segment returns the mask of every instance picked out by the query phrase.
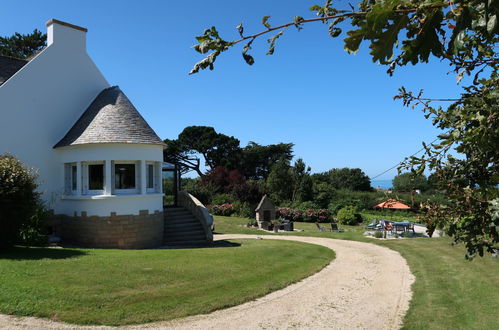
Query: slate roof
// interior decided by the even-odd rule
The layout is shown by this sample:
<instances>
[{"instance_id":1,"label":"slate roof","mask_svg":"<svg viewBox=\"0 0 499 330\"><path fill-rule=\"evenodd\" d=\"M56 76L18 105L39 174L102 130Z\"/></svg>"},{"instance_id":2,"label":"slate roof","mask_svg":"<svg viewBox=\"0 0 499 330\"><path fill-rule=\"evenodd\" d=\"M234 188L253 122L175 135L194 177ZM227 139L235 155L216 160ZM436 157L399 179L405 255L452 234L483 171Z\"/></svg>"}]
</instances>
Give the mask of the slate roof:
<instances>
[{"instance_id":1,"label":"slate roof","mask_svg":"<svg viewBox=\"0 0 499 330\"><path fill-rule=\"evenodd\" d=\"M104 90L98 95L87 109L68 132L53 148L75 145L103 143L149 144L158 145L165 145L143 118L127 97L117 85Z\"/></svg>"},{"instance_id":2,"label":"slate roof","mask_svg":"<svg viewBox=\"0 0 499 330\"><path fill-rule=\"evenodd\" d=\"M0 86L4 83L18 71L25 65L30 61L27 60L19 59L6 56L0 55Z\"/></svg>"},{"instance_id":3,"label":"slate roof","mask_svg":"<svg viewBox=\"0 0 499 330\"><path fill-rule=\"evenodd\" d=\"M275 208L275 206L274 204L267 195L264 195L258 205L256 209L255 208L255 212L257 212L266 205L265 209L270 208Z\"/></svg>"}]
</instances>

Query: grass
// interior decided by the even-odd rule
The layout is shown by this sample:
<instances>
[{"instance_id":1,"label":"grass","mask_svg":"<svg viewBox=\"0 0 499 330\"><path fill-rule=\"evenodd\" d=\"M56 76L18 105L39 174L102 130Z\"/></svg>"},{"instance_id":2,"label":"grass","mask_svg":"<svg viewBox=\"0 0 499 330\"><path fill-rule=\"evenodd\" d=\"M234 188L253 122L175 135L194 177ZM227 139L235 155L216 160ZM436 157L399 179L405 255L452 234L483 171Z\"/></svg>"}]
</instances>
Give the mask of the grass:
<instances>
[{"instance_id":1,"label":"grass","mask_svg":"<svg viewBox=\"0 0 499 330\"><path fill-rule=\"evenodd\" d=\"M165 320L213 311L242 303L289 285L320 270L334 258L334 252L321 246L294 242L263 240L231 240L222 248L210 248L167 250L110 250L88 249L59 249L18 247L0 253L0 313L44 317L76 324L123 325Z\"/></svg>"},{"instance_id":2,"label":"grass","mask_svg":"<svg viewBox=\"0 0 499 330\"><path fill-rule=\"evenodd\" d=\"M406 259L416 280L413 286L413 297L411 301L410 308L404 319L404 329L499 329L499 320L497 310L499 299L499 260L488 256L470 261L464 260L465 250L462 245L452 246L450 238L420 238L393 240L377 240L363 236L364 230L362 226L341 226L348 230L344 233L320 232L312 223L295 223L295 228L305 230L291 235L325 237L368 242L384 246L397 251ZM221 233L238 233L267 235L267 233L254 229L244 227L248 220L243 218L223 217L216 217L216 232ZM398 217L383 217L392 220L405 220ZM374 215L368 215L369 223L372 217L379 217ZM279 235L290 235L287 233L279 233Z\"/></svg>"}]
</instances>

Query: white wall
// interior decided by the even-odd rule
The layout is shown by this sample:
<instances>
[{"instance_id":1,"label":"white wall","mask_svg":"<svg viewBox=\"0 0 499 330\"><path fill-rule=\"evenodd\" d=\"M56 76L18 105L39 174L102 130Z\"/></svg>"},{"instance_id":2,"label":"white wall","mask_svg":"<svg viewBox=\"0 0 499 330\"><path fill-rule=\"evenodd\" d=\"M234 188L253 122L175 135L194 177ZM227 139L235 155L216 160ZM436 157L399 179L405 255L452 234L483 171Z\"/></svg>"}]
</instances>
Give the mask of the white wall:
<instances>
[{"instance_id":1,"label":"white wall","mask_svg":"<svg viewBox=\"0 0 499 330\"><path fill-rule=\"evenodd\" d=\"M105 216L109 217L111 212L116 212L117 215L138 215L140 210L148 210L150 215L157 211L163 212L163 194L149 194L147 195L135 195L95 196L86 198L76 197L73 199L65 199L57 204L57 209L53 211L57 214L63 214L71 216L81 216L82 211L87 212L87 216Z\"/></svg>"},{"instance_id":2,"label":"white wall","mask_svg":"<svg viewBox=\"0 0 499 330\"><path fill-rule=\"evenodd\" d=\"M81 145L69 146L56 149L56 158L59 160L57 165L58 180L55 181L59 184L54 187L53 195L58 202L54 204L54 212L57 214L65 214L73 217L75 211L79 216L83 210L90 216L94 215L101 216L109 216L111 212L115 212L119 215L124 215L131 214L138 215L140 210L148 210L151 214L156 211L163 211L163 194L150 194L140 195L139 193L131 195L91 196L68 196L60 200L64 193L64 164L69 163L91 161L132 161L143 160L147 162L163 162L163 147L158 145L130 144L90 144L86 145ZM159 176L157 180L162 180ZM161 186L161 182L157 183Z\"/></svg>"},{"instance_id":3,"label":"white wall","mask_svg":"<svg viewBox=\"0 0 499 330\"><path fill-rule=\"evenodd\" d=\"M52 208L56 198L53 193L59 185L60 160L57 151L52 148L67 132L99 93L110 86L85 51L85 32L58 25L50 33L51 44L0 87L0 153L10 152L28 166L38 169L40 174L40 189L48 207ZM76 37L70 42L63 42L69 40L71 36Z\"/></svg>"}]
</instances>

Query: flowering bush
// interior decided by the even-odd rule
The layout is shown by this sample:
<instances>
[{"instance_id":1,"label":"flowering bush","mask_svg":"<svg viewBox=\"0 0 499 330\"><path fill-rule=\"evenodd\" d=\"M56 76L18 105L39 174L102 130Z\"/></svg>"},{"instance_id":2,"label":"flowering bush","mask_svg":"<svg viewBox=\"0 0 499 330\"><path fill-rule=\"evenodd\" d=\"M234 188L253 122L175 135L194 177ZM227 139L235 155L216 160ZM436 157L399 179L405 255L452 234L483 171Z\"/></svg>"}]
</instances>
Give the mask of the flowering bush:
<instances>
[{"instance_id":1,"label":"flowering bush","mask_svg":"<svg viewBox=\"0 0 499 330\"><path fill-rule=\"evenodd\" d=\"M277 216L284 219L294 221L317 222L329 222L331 218L331 214L329 210L325 209L313 209L311 208L304 211L289 208L281 208L277 209Z\"/></svg>"},{"instance_id":2,"label":"flowering bush","mask_svg":"<svg viewBox=\"0 0 499 330\"><path fill-rule=\"evenodd\" d=\"M276 210L276 215L281 218L288 220L295 221L303 221L303 212L299 210L288 208L280 208Z\"/></svg>"},{"instance_id":3,"label":"flowering bush","mask_svg":"<svg viewBox=\"0 0 499 330\"><path fill-rule=\"evenodd\" d=\"M329 210L325 209L307 209L305 212L305 221L316 222L329 222L330 220L331 214Z\"/></svg>"},{"instance_id":4,"label":"flowering bush","mask_svg":"<svg viewBox=\"0 0 499 330\"><path fill-rule=\"evenodd\" d=\"M231 215L235 212L233 204L225 203L226 204L216 205L210 205L207 207L210 213L214 215L226 216L230 216Z\"/></svg>"}]
</instances>

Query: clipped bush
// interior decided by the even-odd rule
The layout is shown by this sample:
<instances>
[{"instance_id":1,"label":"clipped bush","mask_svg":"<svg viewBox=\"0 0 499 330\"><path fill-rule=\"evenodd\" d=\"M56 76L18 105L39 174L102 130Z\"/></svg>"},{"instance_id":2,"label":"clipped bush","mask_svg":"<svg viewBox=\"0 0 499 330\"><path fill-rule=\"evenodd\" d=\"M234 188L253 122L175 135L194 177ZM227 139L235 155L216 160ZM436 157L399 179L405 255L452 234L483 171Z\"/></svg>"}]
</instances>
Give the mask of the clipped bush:
<instances>
[{"instance_id":1,"label":"clipped bush","mask_svg":"<svg viewBox=\"0 0 499 330\"><path fill-rule=\"evenodd\" d=\"M356 207L351 205L348 205L339 210L337 214L337 219L341 224L350 225L356 225L362 222L363 221L362 216L358 212Z\"/></svg>"},{"instance_id":2,"label":"clipped bush","mask_svg":"<svg viewBox=\"0 0 499 330\"><path fill-rule=\"evenodd\" d=\"M25 234L26 243L29 243L31 237L25 233L32 231L37 231L41 226L42 218L36 218L40 213L42 206L39 195L36 191L37 185L36 181L37 176L33 170L29 169L12 155L0 155L0 248L6 248L11 246L20 241L21 228Z\"/></svg>"},{"instance_id":3,"label":"clipped bush","mask_svg":"<svg viewBox=\"0 0 499 330\"><path fill-rule=\"evenodd\" d=\"M304 213L304 221L307 222L330 222L331 220L331 214L329 210L325 209L307 209Z\"/></svg>"}]
</instances>

